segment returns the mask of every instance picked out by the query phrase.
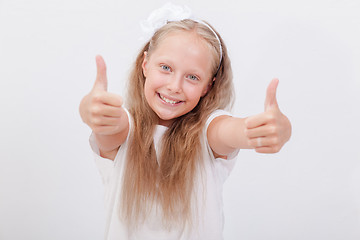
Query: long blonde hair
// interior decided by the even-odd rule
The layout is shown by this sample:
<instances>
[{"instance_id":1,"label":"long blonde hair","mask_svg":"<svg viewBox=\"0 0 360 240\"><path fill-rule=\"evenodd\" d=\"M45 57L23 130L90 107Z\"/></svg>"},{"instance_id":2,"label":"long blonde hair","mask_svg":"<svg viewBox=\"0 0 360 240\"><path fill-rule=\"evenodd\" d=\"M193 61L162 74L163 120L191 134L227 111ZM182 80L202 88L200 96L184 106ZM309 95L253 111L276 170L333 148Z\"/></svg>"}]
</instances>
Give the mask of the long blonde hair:
<instances>
[{"instance_id":1,"label":"long blonde hair","mask_svg":"<svg viewBox=\"0 0 360 240\"><path fill-rule=\"evenodd\" d=\"M222 48L222 59L220 63L220 51L219 42L212 31L206 25L187 19L182 21L170 22L158 30L145 45L138 55L129 79L127 107L133 119L133 127L129 141L121 195L121 215L123 220L130 227L137 227L140 222L144 221L154 206L160 206L163 222L169 227L179 224L183 227L185 223L191 223L192 215L191 206L196 175L196 171L202 164L201 150L202 151L201 137L205 122L210 113L217 109L227 109L232 107L233 99L232 70L226 47L218 33ZM192 111L176 119L169 127L163 137L161 151L158 162L154 146L153 138L154 130L157 124L157 116L149 106L144 95L144 88L145 78L142 68L144 57L144 52L151 54L168 34L177 31L183 31L194 32L207 43L213 54L212 67L213 75L216 79L212 84L211 88Z\"/></svg>"}]
</instances>

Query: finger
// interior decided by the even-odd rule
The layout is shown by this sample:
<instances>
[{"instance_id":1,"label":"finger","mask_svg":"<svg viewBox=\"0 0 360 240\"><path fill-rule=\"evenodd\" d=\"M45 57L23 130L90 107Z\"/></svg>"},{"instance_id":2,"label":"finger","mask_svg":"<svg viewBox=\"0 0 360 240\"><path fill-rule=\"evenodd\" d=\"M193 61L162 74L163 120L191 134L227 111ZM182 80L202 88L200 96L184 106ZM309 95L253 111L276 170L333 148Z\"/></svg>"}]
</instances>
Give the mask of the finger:
<instances>
[{"instance_id":1,"label":"finger","mask_svg":"<svg viewBox=\"0 0 360 240\"><path fill-rule=\"evenodd\" d=\"M107 93L103 95L102 102L108 105L116 107L121 107L123 104L123 100L121 96L117 94L107 92Z\"/></svg>"},{"instance_id":2,"label":"finger","mask_svg":"<svg viewBox=\"0 0 360 240\"><path fill-rule=\"evenodd\" d=\"M96 80L94 86L94 88L99 89L106 91L107 91L107 80L106 69L106 65L104 59L99 55L96 56L97 75Z\"/></svg>"},{"instance_id":3,"label":"finger","mask_svg":"<svg viewBox=\"0 0 360 240\"><path fill-rule=\"evenodd\" d=\"M280 151L278 150L281 150L276 147L256 147L255 150L256 152L261 153L276 153Z\"/></svg>"},{"instance_id":4,"label":"finger","mask_svg":"<svg viewBox=\"0 0 360 240\"><path fill-rule=\"evenodd\" d=\"M120 126L122 122L122 118L120 117L114 117L102 116L100 117L94 118L92 122L93 126L96 127L114 126Z\"/></svg>"},{"instance_id":5,"label":"finger","mask_svg":"<svg viewBox=\"0 0 360 240\"><path fill-rule=\"evenodd\" d=\"M278 142L277 142L276 138L266 137L257 137L249 140L249 145L254 148L263 147L272 147L276 145L277 145Z\"/></svg>"},{"instance_id":6,"label":"finger","mask_svg":"<svg viewBox=\"0 0 360 240\"><path fill-rule=\"evenodd\" d=\"M273 120L274 117L273 114L270 114L266 112L265 112L263 113L262 113L246 118L245 123L245 125L247 129L251 129L259 127L266 124L267 123Z\"/></svg>"},{"instance_id":7,"label":"finger","mask_svg":"<svg viewBox=\"0 0 360 240\"><path fill-rule=\"evenodd\" d=\"M263 125L255 128L245 130L245 133L248 138L254 138L267 136L272 135L276 133L276 131L275 127L267 125Z\"/></svg>"},{"instance_id":8,"label":"finger","mask_svg":"<svg viewBox=\"0 0 360 240\"><path fill-rule=\"evenodd\" d=\"M120 95L108 92L96 92L93 97L95 102L96 101L99 102L116 107L121 107L123 103L122 97Z\"/></svg>"},{"instance_id":9,"label":"finger","mask_svg":"<svg viewBox=\"0 0 360 240\"><path fill-rule=\"evenodd\" d=\"M113 117L120 117L126 114L123 108L121 107L115 107L108 105L103 104L101 105L97 105L93 107L91 113L92 113L94 117L102 116Z\"/></svg>"},{"instance_id":10,"label":"finger","mask_svg":"<svg viewBox=\"0 0 360 240\"><path fill-rule=\"evenodd\" d=\"M93 132L97 134L108 135L116 133L119 131L119 126L96 126L92 127Z\"/></svg>"},{"instance_id":11,"label":"finger","mask_svg":"<svg viewBox=\"0 0 360 240\"><path fill-rule=\"evenodd\" d=\"M276 92L279 81L276 77L275 79L274 77L268 86L266 94L265 105L265 111L273 107L277 107L278 105L277 106Z\"/></svg>"}]
</instances>

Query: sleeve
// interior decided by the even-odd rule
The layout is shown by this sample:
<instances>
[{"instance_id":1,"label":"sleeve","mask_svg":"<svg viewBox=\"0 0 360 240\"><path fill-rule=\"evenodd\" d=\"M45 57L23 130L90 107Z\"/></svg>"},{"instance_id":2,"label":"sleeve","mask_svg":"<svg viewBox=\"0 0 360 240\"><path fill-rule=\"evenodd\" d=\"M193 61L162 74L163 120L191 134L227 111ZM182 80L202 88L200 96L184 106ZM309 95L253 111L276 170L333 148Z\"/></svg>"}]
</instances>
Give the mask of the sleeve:
<instances>
[{"instance_id":1,"label":"sleeve","mask_svg":"<svg viewBox=\"0 0 360 240\"><path fill-rule=\"evenodd\" d=\"M100 155L100 151L98 145L97 145L94 133L93 132L90 136L89 140L90 146L93 152L95 163L98 169L102 179L103 183L105 184L108 182L118 158L120 147L116 156L114 160L109 159L101 157ZM129 122L129 132L127 137L123 145L127 142L129 137L132 126L132 119L130 114L127 109L124 108L124 109L128 116Z\"/></svg>"},{"instance_id":2,"label":"sleeve","mask_svg":"<svg viewBox=\"0 0 360 240\"><path fill-rule=\"evenodd\" d=\"M101 176L102 180L104 184L108 182L108 178L111 174L112 170L114 166L114 161L110 159L104 158L100 156L100 151L95 138L94 134L92 133L90 136L89 140L90 146L93 152L95 163L98 169Z\"/></svg>"},{"instance_id":3,"label":"sleeve","mask_svg":"<svg viewBox=\"0 0 360 240\"><path fill-rule=\"evenodd\" d=\"M212 159L214 160L215 164L219 166L220 168L224 170L224 173L226 177L228 176L234 167L239 151L239 149L237 149L231 153L227 155L227 159L219 158L215 158L215 157L209 144L206 135L208 127L210 124L216 117L224 115L232 116L233 115L228 112L223 110L215 110L209 117L206 122L205 127L205 133L206 145L211 158Z\"/></svg>"}]
</instances>

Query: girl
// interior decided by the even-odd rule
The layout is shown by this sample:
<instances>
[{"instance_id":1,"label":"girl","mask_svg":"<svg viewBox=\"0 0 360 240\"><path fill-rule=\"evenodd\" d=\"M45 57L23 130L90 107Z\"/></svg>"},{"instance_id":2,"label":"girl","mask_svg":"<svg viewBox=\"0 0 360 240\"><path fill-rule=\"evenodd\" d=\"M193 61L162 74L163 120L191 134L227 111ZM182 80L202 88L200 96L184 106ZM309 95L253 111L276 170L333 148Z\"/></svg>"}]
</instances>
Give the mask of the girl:
<instances>
[{"instance_id":1,"label":"girl","mask_svg":"<svg viewBox=\"0 0 360 240\"><path fill-rule=\"evenodd\" d=\"M219 34L208 24L202 21L186 19L170 21L158 29L139 53L129 79L128 98L126 109L120 96L107 92L107 80L105 63L101 56L96 56L97 74L94 86L90 93L83 98L80 105L80 114L83 120L93 131L90 141L105 188L106 226L105 239L222 239L223 222L222 201L222 185L232 169L239 149L244 148L252 148L261 153L271 153L278 152L291 135L290 121L279 111L275 96L278 80L274 79L268 87L264 113L247 118L235 118L222 109L230 108L233 98L232 71L225 44Z\"/></svg>"}]
</instances>

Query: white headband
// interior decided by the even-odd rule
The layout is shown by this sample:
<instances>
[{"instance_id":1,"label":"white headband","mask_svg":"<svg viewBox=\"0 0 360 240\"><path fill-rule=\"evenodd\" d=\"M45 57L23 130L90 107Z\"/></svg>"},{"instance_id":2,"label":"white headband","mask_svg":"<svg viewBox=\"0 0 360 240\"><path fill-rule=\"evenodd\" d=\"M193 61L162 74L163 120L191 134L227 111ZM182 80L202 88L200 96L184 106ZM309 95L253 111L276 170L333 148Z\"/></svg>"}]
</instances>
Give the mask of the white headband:
<instances>
[{"instance_id":1,"label":"white headband","mask_svg":"<svg viewBox=\"0 0 360 240\"><path fill-rule=\"evenodd\" d=\"M165 25L170 21L180 21L186 19L190 19L197 22L202 24L209 28L215 36L219 43L220 55L220 62L218 68L219 69L222 59L222 47L221 42L218 36L212 27L203 21L198 19L193 16L190 8L186 6L181 6L175 5L171 3L167 3L160 8L153 11L146 20L140 22L141 27L143 31L147 36L148 39L151 38L156 31Z\"/></svg>"}]
</instances>

